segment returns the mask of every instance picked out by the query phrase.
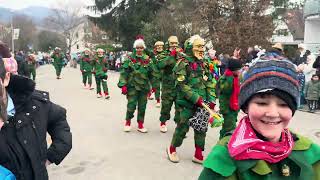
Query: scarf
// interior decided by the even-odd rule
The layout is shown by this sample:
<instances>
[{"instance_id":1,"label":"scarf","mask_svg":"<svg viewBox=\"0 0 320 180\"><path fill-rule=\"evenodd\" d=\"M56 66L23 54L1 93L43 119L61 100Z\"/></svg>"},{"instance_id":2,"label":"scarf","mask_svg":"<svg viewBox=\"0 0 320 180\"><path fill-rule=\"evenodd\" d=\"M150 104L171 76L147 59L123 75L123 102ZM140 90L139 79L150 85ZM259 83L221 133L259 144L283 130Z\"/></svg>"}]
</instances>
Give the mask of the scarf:
<instances>
[{"instance_id":1,"label":"scarf","mask_svg":"<svg viewBox=\"0 0 320 180\"><path fill-rule=\"evenodd\" d=\"M231 95L229 103L229 107L233 110L235 111L239 110L239 101L238 101L240 90L239 78L238 76L234 76L232 71L229 69L227 69L225 73L225 75L231 77L229 76L233 76L232 95L231 93Z\"/></svg>"},{"instance_id":2,"label":"scarf","mask_svg":"<svg viewBox=\"0 0 320 180\"><path fill-rule=\"evenodd\" d=\"M239 124L232 135L228 145L228 149L231 156L233 158L236 160L240 160L257 159L266 161L270 163L276 163L288 157L292 150L294 145L294 141L292 135L288 129L284 129L282 133L280 142L275 143L261 140L257 136L254 130L251 125L250 121L248 117L244 117Z\"/></svg>"}]
</instances>

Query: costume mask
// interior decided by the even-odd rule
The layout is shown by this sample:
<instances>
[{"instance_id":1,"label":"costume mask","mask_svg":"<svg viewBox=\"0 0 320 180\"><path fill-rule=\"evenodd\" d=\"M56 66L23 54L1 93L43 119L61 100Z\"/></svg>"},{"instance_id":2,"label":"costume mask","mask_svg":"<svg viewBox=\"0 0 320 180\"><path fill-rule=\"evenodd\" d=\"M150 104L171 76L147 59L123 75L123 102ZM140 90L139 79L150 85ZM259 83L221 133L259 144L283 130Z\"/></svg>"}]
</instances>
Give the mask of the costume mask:
<instances>
[{"instance_id":1,"label":"costume mask","mask_svg":"<svg viewBox=\"0 0 320 180\"><path fill-rule=\"evenodd\" d=\"M98 57L103 57L104 55L104 51L97 51Z\"/></svg>"},{"instance_id":2,"label":"costume mask","mask_svg":"<svg viewBox=\"0 0 320 180\"><path fill-rule=\"evenodd\" d=\"M89 55L89 51L87 50L85 50L84 53L85 55Z\"/></svg>"},{"instance_id":3,"label":"costume mask","mask_svg":"<svg viewBox=\"0 0 320 180\"><path fill-rule=\"evenodd\" d=\"M195 39L193 43L193 47L192 50L193 54L197 59L202 60L204 57L204 53L205 49L204 47L205 43L203 39L197 38L199 39Z\"/></svg>"},{"instance_id":4,"label":"costume mask","mask_svg":"<svg viewBox=\"0 0 320 180\"><path fill-rule=\"evenodd\" d=\"M178 40L177 36L170 36L168 40L169 44L169 50L171 51L177 48L179 43Z\"/></svg>"},{"instance_id":5,"label":"costume mask","mask_svg":"<svg viewBox=\"0 0 320 180\"><path fill-rule=\"evenodd\" d=\"M161 41L157 41L155 44L155 50L159 53L163 51L164 43Z\"/></svg>"},{"instance_id":6,"label":"costume mask","mask_svg":"<svg viewBox=\"0 0 320 180\"><path fill-rule=\"evenodd\" d=\"M211 59L215 59L216 51L214 50L210 50L209 49L208 54Z\"/></svg>"},{"instance_id":7,"label":"costume mask","mask_svg":"<svg viewBox=\"0 0 320 180\"><path fill-rule=\"evenodd\" d=\"M136 53L138 56L142 56L144 48L143 46L137 46L136 49Z\"/></svg>"}]
</instances>

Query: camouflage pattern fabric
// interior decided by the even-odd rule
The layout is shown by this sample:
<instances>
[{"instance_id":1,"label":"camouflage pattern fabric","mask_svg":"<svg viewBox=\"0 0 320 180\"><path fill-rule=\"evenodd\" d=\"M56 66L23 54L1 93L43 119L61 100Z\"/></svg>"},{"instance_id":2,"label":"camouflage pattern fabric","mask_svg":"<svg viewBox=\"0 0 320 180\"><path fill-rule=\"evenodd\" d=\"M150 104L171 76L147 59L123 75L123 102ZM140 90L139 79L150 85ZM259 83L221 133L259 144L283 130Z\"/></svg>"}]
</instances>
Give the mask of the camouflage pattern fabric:
<instances>
[{"instance_id":1,"label":"camouflage pattern fabric","mask_svg":"<svg viewBox=\"0 0 320 180\"><path fill-rule=\"evenodd\" d=\"M175 76L173 72L173 69L177 62L176 57L172 56L169 55L170 51L166 50L162 55L162 59L159 59L158 62L157 66L160 70L162 74L161 79L161 85L162 83L161 92L161 107L160 118L160 122L165 122L170 119L170 113L173 103L175 103L175 114L174 121L177 122L179 117L177 114L177 109L176 100L177 94L175 84Z\"/></svg>"},{"instance_id":2,"label":"camouflage pattern fabric","mask_svg":"<svg viewBox=\"0 0 320 180\"><path fill-rule=\"evenodd\" d=\"M103 57L95 57L95 60L92 62L93 66L93 70L92 70L95 75L96 84L97 88L96 90L97 94L102 92L101 90L103 89L104 94L105 93L109 93L107 83L108 74L107 76L108 66L109 68L107 58ZM102 85L102 88L101 87Z\"/></svg>"},{"instance_id":3,"label":"camouflage pattern fabric","mask_svg":"<svg viewBox=\"0 0 320 180\"><path fill-rule=\"evenodd\" d=\"M152 83L152 87L156 89L155 96L156 99L160 99L161 83L162 79L163 71L158 68L158 65L161 60L166 57L166 52L164 51L160 53L154 53L154 58L152 58L153 64L153 76L155 77Z\"/></svg>"},{"instance_id":4,"label":"camouflage pattern fabric","mask_svg":"<svg viewBox=\"0 0 320 180\"><path fill-rule=\"evenodd\" d=\"M238 112L240 111L235 111L230 109L229 105L231 104L229 103L232 92L233 78L232 76L226 76L224 75L218 80L220 91L219 101L220 105L220 113L223 115L224 119L224 123L220 132L220 139L227 135L226 133L230 132L235 129L237 120Z\"/></svg>"},{"instance_id":5,"label":"camouflage pattern fabric","mask_svg":"<svg viewBox=\"0 0 320 180\"><path fill-rule=\"evenodd\" d=\"M56 71L56 75L59 76L60 76L62 69L64 65L64 56L60 53L54 53L51 57L53 60L53 65Z\"/></svg>"},{"instance_id":6,"label":"camouflage pattern fabric","mask_svg":"<svg viewBox=\"0 0 320 180\"><path fill-rule=\"evenodd\" d=\"M195 57L187 57L180 59L174 68L173 71L176 78L175 85L176 83L177 99L178 110L179 116L179 120L172 139L171 145L175 147L179 147L182 143L185 136L189 129L189 120L194 114L197 108L196 104L199 98L202 97L204 101L215 102L215 85L212 74L210 73L208 63L197 60ZM205 142L206 132L201 132L194 130L194 136L195 144L203 149L204 149Z\"/></svg>"},{"instance_id":7,"label":"camouflage pattern fabric","mask_svg":"<svg viewBox=\"0 0 320 180\"><path fill-rule=\"evenodd\" d=\"M87 81L90 86L92 83L92 75L93 65L93 61L89 55L87 55L83 54L80 60L80 69L82 72L82 80L83 84L87 84Z\"/></svg>"},{"instance_id":8,"label":"camouflage pattern fabric","mask_svg":"<svg viewBox=\"0 0 320 180\"><path fill-rule=\"evenodd\" d=\"M138 105L138 115L137 120L144 121L145 112L146 108L147 100L147 96L150 89L151 84L154 80L153 69L153 64L148 55L144 54L139 57L135 55L135 51L125 59L122 66L120 70L120 76L118 84L118 87L121 88L124 86L126 86L128 90L127 97L128 102L127 107L126 120L130 120L135 116L133 115L137 105Z\"/></svg>"}]
</instances>

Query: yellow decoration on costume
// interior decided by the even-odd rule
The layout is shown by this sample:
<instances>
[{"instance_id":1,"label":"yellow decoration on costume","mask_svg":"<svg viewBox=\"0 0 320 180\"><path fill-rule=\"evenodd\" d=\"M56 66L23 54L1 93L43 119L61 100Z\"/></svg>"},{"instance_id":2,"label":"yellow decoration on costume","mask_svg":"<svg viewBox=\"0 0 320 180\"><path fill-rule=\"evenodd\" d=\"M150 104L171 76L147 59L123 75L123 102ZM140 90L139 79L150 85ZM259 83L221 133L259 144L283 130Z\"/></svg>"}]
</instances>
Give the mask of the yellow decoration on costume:
<instances>
[{"instance_id":1,"label":"yellow decoration on costume","mask_svg":"<svg viewBox=\"0 0 320 180\"><path fill-rule=\"evenodd\" d=\"M287 176L286 177L290 176L290 167L285 164L282 166L282 172L283 176Z\"/></svg>"},{"instance_id":2,"label":"yellow decoration on costume","mask_svg":"<svg viewBox=\"0 0 320 180\"><path fill-rule=\"evenodd\" d=\"M179 75L177 79L177 80L181 82L185 80L185 76L183 75Z\"/></svg>"},{"instance_id":3,"label":"yellow decoration on costume","mask_svg":"<svg viewBox=\"0 0 320 180\"><path fill-rule=\"evenodd\" d=\"M203 78L206 82L208 80L208 76L204 75Z\"/></svg>"}]
</instances>

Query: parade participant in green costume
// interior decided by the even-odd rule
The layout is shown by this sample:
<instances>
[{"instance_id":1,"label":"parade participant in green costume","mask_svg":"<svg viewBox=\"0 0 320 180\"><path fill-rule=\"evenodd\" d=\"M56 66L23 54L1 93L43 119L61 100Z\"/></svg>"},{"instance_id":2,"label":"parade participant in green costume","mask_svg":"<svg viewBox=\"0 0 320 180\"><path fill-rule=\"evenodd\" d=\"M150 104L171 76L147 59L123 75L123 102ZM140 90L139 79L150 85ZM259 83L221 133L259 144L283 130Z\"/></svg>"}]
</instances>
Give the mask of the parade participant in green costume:
<instances>
[{"instance_id":1,"label":"parade participant in green costume","mask_svg":"<svg viewBox=\"0 0 320 180\"><path fill-rule=\"evenodd\" d=\"M53 60L53 65L55 69L56 73L57 79L61 79L61 77L60 77L62 69L64 65L64 56L61 52L60 53L61 49L57 47L54 50L54 52L51 57Z\"/></svg>"},{"instance_id":2,"label":"parade participant in green costume","mask_svg":"<svg viewBox=\"0 0 320 180\"><path fill-rule=\"evenodd\" d=\"M29 56L28 54L27 61L29 74L29 78L31 78L32 75L32 80L35 80L36 76L36 69L37 63L35 57L35 55L34 54L30 54Z\"/></svg>"},{"instance_id":3,"label":"parade participant in green costume","mask_svg":"<svg viewBox=\"0 0 320 180\"><path fill-rule=\"evenodd\" d=\"M196 35L191 37L186 44L186 54L191 56L186 56L178 61L174 69L173 70L176 77L176 83L177 99L179 120L175 129L171 143L170 147L167 148L167 152L169 160L173 162L179 162L179 158L176 151L176 147L180 147L182 144L184 138L189 129L189 119L193 116L196 111L197 107L202 107L204 101L208 102L211 109L214 109L215 103L215 85L213 81L212 82L213 77L209 70L209 65L204 60L204 48L205 42L200 36ZM198 163L202 163L203 159L202 151L204 150L205 142L206 132L201 132L194 130L195 149L195 153L193 158L193 162Z\"/></svg>"},{"instance_id":4,"label":"parade participant in green costume","mask_svg":"<svg viewBox=\"0 0 320 180\"><path fill-rule=\"evenodd\" d=\"M108 67L109 69L108 61L104 54L104 50L100 48L98 49L97 50L97 55L94 60L92 64L93 64L93 68L92 72L95 76L96 85L97 93L97 98L100 98L104 95L106 99L109 99L110 97L107 84L108 74L107 76ZM102 89L103 91L104 92L102 95ZM102 85L102 88L101 87Z\"/></svg>"},{"instance_id":5,"label":"parade participant in green costume","mask_svg":"<svg viewBox=\"0 0 320 180\"><path fill-rule=\"evenodd\" d=\"M165 58L162 59L158 61L158 67L162 72L161 83L162 81L161 94L161 102L160 123L160 131L164 133L167 132L167 128L166 123L170 118L170 113L173 103L175 103L175 114L174 121L176 122L178 121L177 108L178 108L176 102L177 91L175 85L175 76L172 71L177 61L177 55L176 57L177 52L182 52L183 50L177 45L179 45L178 38L175 36L170 36L168 39L168 43L169 47L164 53Z\"/></svg>"},{"instance_id":6,"label":"parade participant in green costume","mask_svg":"<svg viewBox=\"0 0 320 180\"><path fill-rule=\"evenodd\" d=\"M223 115L224 121L222 128L220 132L220 139L227 135L228 133L232 133L236 126L237 118L239 110L238 99L238 97L240 89L240 75L241 63L239 60L235 59L229 59L228 62L228 67L225 72L223 76L222 75L218 82L220 94L219 97L220 109L220 113Z\"/></svg>"},{"instance_id":7,"label":"parade participant in green costume","mask_svg":"<svg viewBox=\"0 0 320 180\"><path fill-rule=\"evenodd\" d=\"M299 99L299 85L295 66L287 60L283 60L271 59L273 60L256 61L246 74L240 90L239 101L240 108L247 114L239 123L237 127L231 136L227 136L222 139L213 147L212 151L204 162L204 168L198 180L218 180L222 179L239 180L283 180L287 179L296 180L320 180L320 146L314 143L309 139L289 130L288 126L296 110Z\"/></svg>"},{"instance_id":8,"label":"parade participant in green costume","mask_svg":"<svg viewBox=\"0 0 320 180\"><path fill-rule=\"evenodd\" d=\"M92 76L93 62L92 58L90 54L90 50L89 49L85 49L83 54L82 55L80 59L80 70L82 74L82 80L84 87L84 88L92 90L94 88L90 87L92 86ZM87 83L88 81L88 85Z\"/></svg>"},{"instance_id":9,"label":"parade participant in green costume","mask_svg":"<svg viewBox=\"0 0 320 180\"><path fill-rule=\"evenodd\" d=\"M157 68L158 64L161 60L162 59L166 56L165 54L164 47L164 43L161 41L157 41L154 45L154 53L155 57L153 59L154 69L155 73L157 73L160 78L158 79L160 80L155 80L153 85L151 86L153 87L152 92L156 93L155 94L155 97L157 102L156 107L160 107L160 95L161 83L162 71L161 71Z\"/></svg>"},{"instance_id":10,"label":"parade participant in green costume","mask_svg":"<svg viewBox=\"0 0 320 180\"><path fill-rule=\"evenodd\" d=\"M146 47L144 41L140 35L136 41L135 41L133 46L134 50L124 61L120 71L120 78L118 83L118 87L122 89L122 94L126 95L128 101L127 106L126 119L124 129L125 133L131 131L131 120L134 116L135 109L137 105L138 114L137 112L138 131L146 134L147 130L144 126L145 111L146 109L148 92L149 92L153 76L152 75L152 62L148 55L145 54L144 50Z\"/></svg>"}]
</instances>

